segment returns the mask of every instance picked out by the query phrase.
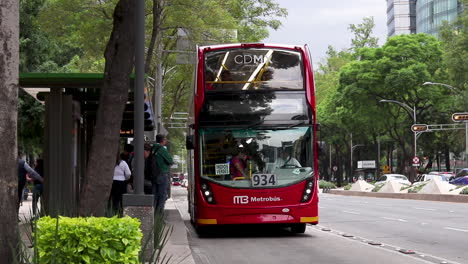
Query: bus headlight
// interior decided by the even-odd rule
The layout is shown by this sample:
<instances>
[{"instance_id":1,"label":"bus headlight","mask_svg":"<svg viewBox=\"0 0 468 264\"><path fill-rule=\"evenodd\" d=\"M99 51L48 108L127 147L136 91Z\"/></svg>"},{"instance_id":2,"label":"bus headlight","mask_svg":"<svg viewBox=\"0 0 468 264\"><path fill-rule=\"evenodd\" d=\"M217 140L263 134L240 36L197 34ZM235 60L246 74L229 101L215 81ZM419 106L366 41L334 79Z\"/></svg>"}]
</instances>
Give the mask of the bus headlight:
<instances>
[{"instance_id":1,"label":"bus headlight","mask_svg":"<svg viewBox=\"0 0 468 264\"><path fill-rule=\"evenodd\" d=\"M312 195L311 196L314 185L314 179L312 178L307 181L304 188L303 195L301 201L303 203L307 202L311 199Z\"/></svg>"},{"instance_id":2,"label":"bus headlight","mask_svg":"<svg viewBox=\"0 0 468 264\"><path fill-rule=\"evenodd\" d=\"M213 192L212 192L210 187L208 183L207 182L203 182L202 181L201 186L202 193L206 201L211 204L216 204L216 202L213 196Z\"/></svg>"}]
</instances>

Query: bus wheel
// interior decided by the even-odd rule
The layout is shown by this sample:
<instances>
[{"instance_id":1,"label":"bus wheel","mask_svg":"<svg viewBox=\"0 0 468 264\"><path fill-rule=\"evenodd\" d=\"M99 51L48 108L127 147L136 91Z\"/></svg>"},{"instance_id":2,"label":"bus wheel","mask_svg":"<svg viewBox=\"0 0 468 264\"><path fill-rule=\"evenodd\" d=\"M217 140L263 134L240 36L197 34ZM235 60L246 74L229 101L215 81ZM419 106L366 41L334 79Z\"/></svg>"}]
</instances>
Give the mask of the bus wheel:
<instances>
[{"instance_id":1,"label":"bus wheel","mask_svg":"<svg viewBox=\"0 0 468 264\"><path fill-rule=\"evenodd\" d=\"M304 223L302 224L295 224L291 225L291 232L296 233L305 233L306 228L306 224Z\"/></svg>"},{"instance_id":2,"label":"bus wheel","mask_svg":"<svg viewBox=\"0 0 468 264\"><path fill-rule=\"evenodd\" d=\"M208 236L209 232L209 226L205 226L195 225L195 229L199 237L204 237Z\"/></svg>"}]
</instances>

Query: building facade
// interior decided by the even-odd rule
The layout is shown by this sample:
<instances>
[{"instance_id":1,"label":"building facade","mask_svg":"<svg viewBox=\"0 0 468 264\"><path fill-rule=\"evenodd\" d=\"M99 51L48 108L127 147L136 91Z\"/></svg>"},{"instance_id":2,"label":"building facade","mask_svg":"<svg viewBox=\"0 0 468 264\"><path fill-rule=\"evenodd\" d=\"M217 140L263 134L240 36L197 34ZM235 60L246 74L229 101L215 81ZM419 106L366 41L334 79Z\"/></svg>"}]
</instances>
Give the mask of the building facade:
<instances>
[{"instance_id":1,"label":"building facade","mask_svg":"<svg viewBox=\"0 0 468 264\"><path fill-rule=\"evenodd\" d=\"M395 35L404 34L409 34L416 33L416 0L387 0L387 20L388 36L390 37Z\"/></svg>"},{"instance_id":2,"label":"building facade","mask_svg":"<svg viewBox=\"0 0 468 264\"><path fill-rule=\"evenodd\" d=\"M387 0L387 21L388 35L389 37L401 34L425 33L437 36L439 27L446 21L450 23L456 20L457 16L463 11L463 5L461 0Z\"/></svg>"},{"instance_id":3,"label":"building facade","mask_svg":"<svg viewBox=\"0 0 468 264\"><path fill-rule=\"evenodd\" d=\"M416 12L417 16L416 21L416 33L425 33L437 36L438 28L442 25L443 21L453 22L462 11L462 5L461 1L457 0L417 0L416 7Z\"/></svg>"}]
</instances>

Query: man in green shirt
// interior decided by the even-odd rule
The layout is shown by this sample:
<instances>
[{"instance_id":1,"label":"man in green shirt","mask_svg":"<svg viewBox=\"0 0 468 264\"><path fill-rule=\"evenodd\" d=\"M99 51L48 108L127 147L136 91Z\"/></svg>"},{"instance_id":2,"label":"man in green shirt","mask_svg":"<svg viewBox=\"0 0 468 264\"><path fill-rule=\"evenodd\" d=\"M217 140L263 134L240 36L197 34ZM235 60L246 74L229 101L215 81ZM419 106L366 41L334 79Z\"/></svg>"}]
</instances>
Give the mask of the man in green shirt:
<instances>
[{"instance_id":1,"label":"man in green shirt","mask_svg":"<svg viewBox=\"0 0 468 264\"><path fill-rule=\"evenodd\" d=\"M172 156L166 148L167 140L164 135L158 134L156 137L156 143L153 148L152 153L154 156L157 168L159 172L156 178L157 179L153 179L153 188L154 202L155 212L164 213L165 202L167 198L168 193L167 192L169 185L169 175L170 167L173 163Z\"/></svg>"}]
</instances>

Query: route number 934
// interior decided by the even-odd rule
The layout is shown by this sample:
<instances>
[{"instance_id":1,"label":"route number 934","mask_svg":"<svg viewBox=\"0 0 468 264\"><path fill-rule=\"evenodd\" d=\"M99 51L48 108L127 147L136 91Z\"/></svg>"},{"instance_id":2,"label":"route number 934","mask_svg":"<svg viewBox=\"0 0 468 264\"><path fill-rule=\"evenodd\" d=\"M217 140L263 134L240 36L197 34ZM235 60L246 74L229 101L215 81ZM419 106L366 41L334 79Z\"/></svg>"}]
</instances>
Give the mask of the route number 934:
<instances>
[{"instance_id":1,"label":"route number 934","mask_svg":"<svg viewBox=\"0 0 468 264\"><path fill-rule=\"evenodd\" d=\"M253 174L251 180L252 178L252 187L259 187L276 186L277 184L276 174Z\"/></svg>"}]
</instances>

